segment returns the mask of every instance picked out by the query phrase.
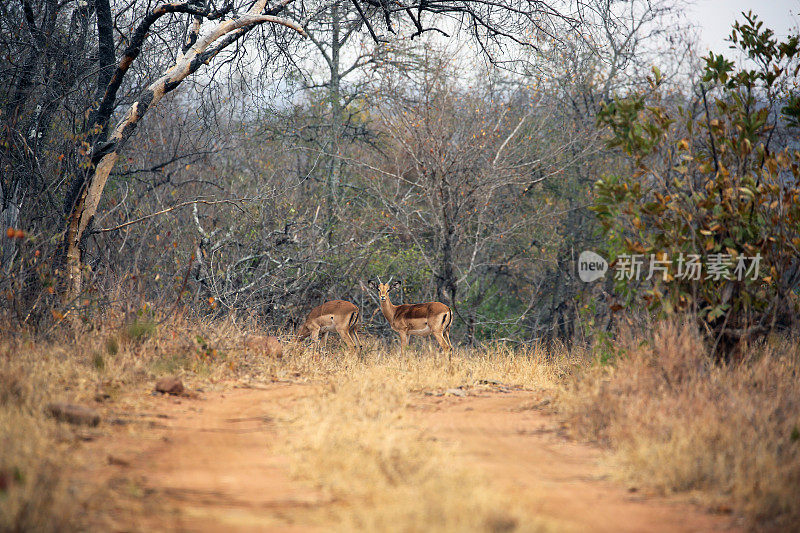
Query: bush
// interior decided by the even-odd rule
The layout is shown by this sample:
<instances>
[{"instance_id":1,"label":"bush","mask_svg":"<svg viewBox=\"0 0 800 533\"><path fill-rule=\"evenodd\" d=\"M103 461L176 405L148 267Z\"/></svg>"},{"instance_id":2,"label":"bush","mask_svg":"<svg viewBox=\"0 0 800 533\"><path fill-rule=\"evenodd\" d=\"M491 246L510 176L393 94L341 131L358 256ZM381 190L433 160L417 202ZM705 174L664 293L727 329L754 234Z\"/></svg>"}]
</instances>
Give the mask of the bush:
<instances>
[{"instance_id":1,"label":"bush","mask_svg":"<svg viewBox=\"0 0 800 533\"><path fill-rule=\"evenodd\" d=\"M796 34L780 44L753 14L746 16L746 24L735 24L731 39L751 60L754 69L738 68L720 55L709 54L695 100L684 103L664 94L662 77L655 67L650 90L618 99L603 108L598 121L611 129L610 146L621 148L630 159L630 174L606 177L596 183L595 211L610 243L608 253L618 268L616 290L623 300L619 308L638 302L658 312L687 311L697 317L715 347L723 351L766 334L777 326L790 326L800 306L800 154L792 142L800 114L800 99L792 82L800 65L800 47ZM630 283L637 261L666 267L642 273L653 276L642 284ZM689 260L701 263L699 277L689 270Z\"/></svg>"}]
</instances>

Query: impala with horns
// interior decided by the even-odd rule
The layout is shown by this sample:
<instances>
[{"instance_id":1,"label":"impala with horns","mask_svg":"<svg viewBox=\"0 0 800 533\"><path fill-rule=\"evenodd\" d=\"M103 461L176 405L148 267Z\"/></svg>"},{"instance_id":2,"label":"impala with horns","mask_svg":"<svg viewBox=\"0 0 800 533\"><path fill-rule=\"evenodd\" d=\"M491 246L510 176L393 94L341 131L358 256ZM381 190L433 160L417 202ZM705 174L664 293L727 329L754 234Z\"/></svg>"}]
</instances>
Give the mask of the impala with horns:
<instances>
[{"instance_id":1,"label":"impala with horns","mask_svg":"<svg viewBox=\"0 0 800 533\"><path fill-rule=\"evenodd\" d=\"M310 336L318 347L320 334L324 333L323 345L327 345L327 337L330 332L336 331L342 339L348 346L358 349L361 345L357 330L359 315L359 308L351 302L340 300L333 300L316 307L309 313L305 321L298 330L298 339L304 339Z\"/></svg>"},{"instance_id":2,"label":"impala with horns","mask_svg":"<svg viewBox=\"0 0 800 533\"><path fill-rule=\"evenodd\" d=\"M452 321L452 312L448 306L439 302L431 302L416 304L409 304L393 305L389 296L389 292L401 283L397 280L392 283L391 278L388 283L376 282L370 279L369 284L372 289L378 291L381 309L392 329L400 335L401 349L409 345L409 335L424 336L433 335L443 351L452 351L452 346L450 340L450 328Z\"/></svg>"}]
</instances>

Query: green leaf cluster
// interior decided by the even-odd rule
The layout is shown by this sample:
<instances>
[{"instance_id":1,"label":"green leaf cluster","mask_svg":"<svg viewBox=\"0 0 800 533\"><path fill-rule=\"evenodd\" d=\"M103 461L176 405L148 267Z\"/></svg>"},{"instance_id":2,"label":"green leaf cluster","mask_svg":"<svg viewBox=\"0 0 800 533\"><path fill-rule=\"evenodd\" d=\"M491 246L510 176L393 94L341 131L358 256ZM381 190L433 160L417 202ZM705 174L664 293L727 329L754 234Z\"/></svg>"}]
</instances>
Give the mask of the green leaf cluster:
<instances>
[{"instance_id":1,"label":"green leaf cluster","mask_svg":"<svg viewBox=\"0 0 800 533\"><path fill-rule=\"evenodd\" d=\"M641 254L646 266L651 258L673 261L668 272L641 283L617 279L615 288L623 307L640 306L657 313L690 312L696 316L717 346L733 346L792 321L798 310L800 278L800 155L796 141L800 103L797 84L800 40L796 34L780 43L755 15L746 14L744 23L735 23L730 39L749 58L742 67L714 52L706 58L694 98L667 92L659 71L655 67L647 90L617 98L605 106L598 117L599 124L609 129L608 146L621 150L629 159L629 172L604 177L596 182L593 210L599 220L612 264L622 255ZM677 276L675 261L680 255L698 254L705 258L722 253L735 265L740 257L761 257L757 275L738 277L715 279L704 270L700 280Z\"/></svg>"}]
</instances>

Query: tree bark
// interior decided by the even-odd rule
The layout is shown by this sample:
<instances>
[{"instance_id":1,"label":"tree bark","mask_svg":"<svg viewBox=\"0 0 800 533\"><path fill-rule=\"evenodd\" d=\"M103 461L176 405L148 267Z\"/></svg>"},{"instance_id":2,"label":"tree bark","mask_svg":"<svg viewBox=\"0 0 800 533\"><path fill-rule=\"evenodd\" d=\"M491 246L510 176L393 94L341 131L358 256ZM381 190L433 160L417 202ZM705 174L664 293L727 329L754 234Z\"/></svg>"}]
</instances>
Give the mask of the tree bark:
<instances>
[{"instance_id":1,"label":"tree bark","mask_svg":"<svg viewBox=\"0 0 800 533\"><path fill-rule=\"evenodd\" d=\"M108 142L96 144L92 159L97 163L83 185L67 219L67 230L65 234L65 252L67 284L64 294L65 304L74 301L82 292L83 270L81 242L96 212L109 176L119 158L119 153L133 134L138 124L146 113L158 104L165 95L178 87L184 79L214 58L220 51L236 41L253 28L261 24L270 23L283 25L303 34L303 29L297 24L287 19L277 17L273 14L279 12L292 0L285 0L270 10L270 14L263 14L267 0L259 0L247 13L237 18L220 22L213 31L198 40L158 79L149 85L136 101L132 103L111 134ZM126 52L110 81L106 96L115 91L135 56ZM190 5L174 2L158 6L147 20L149 27L154 21L153 14L164 15ZM100 109L101 118L106 111L104 104L109 104L106 97Z\"/></svg>"}]
</instances>

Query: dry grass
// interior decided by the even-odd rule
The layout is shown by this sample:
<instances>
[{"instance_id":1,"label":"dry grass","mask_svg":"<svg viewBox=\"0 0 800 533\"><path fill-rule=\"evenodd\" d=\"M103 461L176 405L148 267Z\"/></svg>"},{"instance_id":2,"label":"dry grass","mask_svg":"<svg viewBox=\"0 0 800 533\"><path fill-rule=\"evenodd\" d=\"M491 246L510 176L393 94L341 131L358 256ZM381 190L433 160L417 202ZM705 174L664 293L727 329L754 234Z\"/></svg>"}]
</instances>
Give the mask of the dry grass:
<instances>
[{"instance_id":1,"label":"dry grass","mask_svg":"<svg viewBox=\"0 0 800 533\"><path fill-rule=\"evenodd\" d=\"M5 339L0 345L0 501L0 531L62 531L76 526L80 503L70 494L69 485L61 473L73 461L68 451L73 438L68 429L44 416L44 407L49 398L66 384L79 384L83 379L81 370L71 367L70 362L58 352L47 358L29 342L9 342Z\"/></svg>"},{"instance_id":2,"label":"dry grass","mask_svg":"<svg viewBox=\"0 0 800 533\"><path fill-rule=\"evenodd\" d=\"M346 376L366 369L381 369L387 373L386 379L394 381L410 392L475 385L483 381L496 381L511 386L533 389L552 389L558 387L565 377L580 368L580 363L585 357L582 352L568 353L562 350L557 357L540 345L518 350L503 344L479 349L456 349L450 359L428 344L421 343L401 353L397 341L387 345L377 340L370 340L365 342L365 349L360 359L335 347L323 354L316 353L305 345L289 344L286 357L280 361L274 361L266 369L276 375L288 373L298 374L304 378L317 380L340 375Z\"/></svg>"},{"instance_id":3,"label":"dry grass","mask_svg":"<svg viewBox=\"0 0 800 533\"><path fill-rule=\"evenodd\" d=\"M630 339L624 344L623 355L614 366L594 367L582 374L560 397L559 407L577 436L598 441L612 449L619 475L665 493L696 491L699 498L718 508L728 508L747 516L754 527L765 528L799 527L800 523L800 381L800 351L796 345L784 341L754 349L749 360L730 368L712 364L696 334L689 328L666 324L661 326L645 341Z\"/></svg>"},{"instance_id":4,"label":"dry grass","mask_svg":"<svg viewBox=\"0 0 800 533\"><path fill-rule=\"evenodd\" d=\"M534 519L525 516L503 497L492 491L486 480L463 465L451 450L447 450L412 424L406 409L409 401L407 387L393 379L395 370L385 366L371 366L349 374L339 374L328 381L328 392L310 398L299 408L290 424L290 448L295 457L296 474L319 486L341 505L333 507L333 522L342 531L514 531L539 530Z\"/></svg>"},{"instance_id":5,"label":"dry grass","mask_svg":"<svg viewBox=\"0 0 800 533\"><path fill-rule=\"evenodd\" d=\"M170 374L179 375L187 383L211 385L222 380L234 378L243 370L222 347L242 333L231 324L224 323L211 328L177 319L160 328L151 320L142 318L125 323L115 322L90 332L62 331L58 341L33 340L23 331L16 331L0 336L0 531L60 531L76 529L85 523L84 508L102 509L104 493L95 487L85 487L67 473L79 470L95 459L82 454L81 442L110 430L105 426L89 428L57 422L46 414L47 403L59 401L82 404L99 410L102 414L111 409L124 410L136 405L137 397L150 392L154 378Z\"/></svg>"},{"instance_id":6,"label":"dry grass","mask_svg":"<svg viewBox=\"0 0 800 533\"><path fill-rule=\"evenodd\" d=\"M330 391L320 405L349 405L349 409L311 408L291 422L293 430L311 427L325 417L331 433L312 436L302 432L319 453L315 481L336 492L336 482L354 488L353 497L364 498L373 483L383 488L374 492L374 505L359 506L349 519L345 513L336 517L343 530L384 523L397 530L419 530L427 523L440 525L439 530L465 529L465 523L496 531L527 524L502 503L467 468L454 468L454 456L402 422L407 396L417 391L473 385L484 379L528 387L554 387L568 366L547 362L546 352L539 347L523 353L499 346L489 351L458 352L451 363L424 345L401 355L395 344L389 349L379 341L369 341L363 360L338 348L338 342L331 341L327 354L316 353L307 346L288 341L283 359L266 358L247 349L244 341L254 328L228 321L207 324L175 318L161 325L145 315L126 322L110 320L91 331L76 332L66 329L57 333L58 341L32 340L22 330L0 337L0 499L0 530L63 530L104 522L91 514L107 512L103 498L114 498L114 491L86 486L69 474L98 459L82 452L81 442L113 431L105 424L91 429L55 421L45 413L48 402L63 401L95 407L106 419L138 408L158 377L176 374L191 388L211 390L239 383L268 382L273 380L314 381ZM354 454L352 467L335 472L321 467L335 468L331 455L322 452L339 439L371 454ZM458 516L466 506L475 506L475 512ZM347 427L347 433L333 433L334 427Z\"/></svg>"},{"instance_id":7,"label":"dry grass","mask_svg":"<svg viewBox=\"0 0 800 533\"><path fill-rule=\"evenodd\" d=\"M246 349L244 339L254 328L229 322L207 324L175 318L160 326L145 316L126 323L110 321L91 332L71 333L66 329L57 342L33 341L20 331L0 339L0 530L60 530L80 528L82 512L104 513L103 498L113 498L113 492L79 485L66 474L93 458L80 455L86 431L108 432L107 425L90 430L54 421L44 413L48 401L67 401L92 406L104 414L134 411L157 377L177 374L189 387L209 390L245 383L285 380L314 382L322 392L303 403L284 422L290 455L295 458L296 474L322 488L337 502L327 519L341 530L450 531L480 529L490 531L541 529L542 524L490 489L490 483L460 461L458 452L432 440L412 423L407 407L416 394L492 382L550 392L575 435L609 446L620 476L664 493L692 491L711 505L731 505L761 527L792 527L800 523L800 374L800 349L781 342L755 350L752 359L734 368L710 365L699 341L689 330L665 325L651 335L618 341L615 347L626 354L613 365L595 365L583 349L495 347L456 351L451 362L424 343L401 355L396 343L369 342L363 358L339 349L332 339L327 353L317 354L307 346L288 341L283 359L265 358Z\"/></svg>"},{"instance_id":8,"label":"dry grass","mask_svg":"<svg viewBox=\"0 0 800 533\"><path fill-rule=\"evenodd\" d=\"M60 474L62 468L69 460L56 428L51 426L42 428L39 422L14 409L0 409L0 498L0 531L62 531L74 529L80 509L70 494L64 478Z\"/></svg>"},{"instance_id":9,"label":"dry grass","mask_svg":"<svg viewBox=\"0 0 800 533\"><path fill-rule=\"evenodd\" d=\"M451 360L425 348L401 355L397 349L386 352L374 345L364 361L351 354L323 358L323 365L308 351L295 355L295 364L328 369L319 378L324 384L322 393L308 398L288 421L289 451L295 458L296 474L324 489L335 501L348 503L334 508L334 522L344 531L536 531L547 529L541 521L527 514L494 490L489 482L462 462L455 450L449 449L432 439L416 426L408 408L418 392L453 387L470 387L490 380L514 386L553 388L557 383L566 361L547 362L544 352L537 349L525 354L502 347L472 352L460 351Z\"/></svg>"}]
</instances>

